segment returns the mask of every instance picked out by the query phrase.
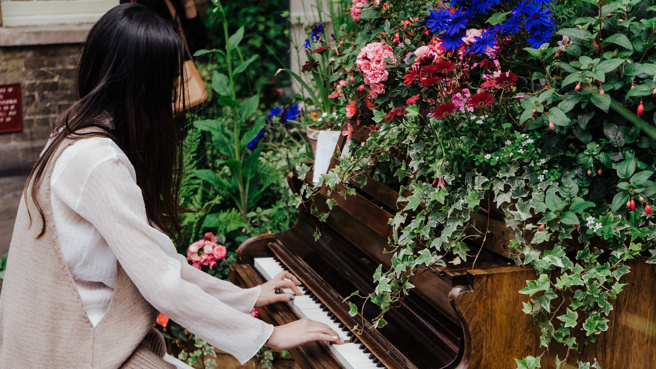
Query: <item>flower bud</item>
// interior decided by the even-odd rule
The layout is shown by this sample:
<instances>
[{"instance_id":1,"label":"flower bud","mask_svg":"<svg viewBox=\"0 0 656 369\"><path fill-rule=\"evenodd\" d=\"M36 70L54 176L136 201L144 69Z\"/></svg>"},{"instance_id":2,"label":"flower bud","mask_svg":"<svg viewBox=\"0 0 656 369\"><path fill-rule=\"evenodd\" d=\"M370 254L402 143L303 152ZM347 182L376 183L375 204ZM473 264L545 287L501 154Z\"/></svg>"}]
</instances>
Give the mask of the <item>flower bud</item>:
<instances>
[{"instance_id":1,"label":"flower bud","mask_svg":"<svg viewBox=\"0 0 656 369\"><path fill-rule=\"evenodd\" d=\"M602 86L601 88L600 86L600 88L599 92L600 96L604 96L605 94L605 93Z\"/></svg>"},{"instance_id":2,"label":"flower bud","mask_svg":"<svg viewBox=\"0 0 656 369\"><path fill-rule=\"evenodd\" d=\"M634 211L635 209L635 202L633 198L631 198L630 201L630 207L631 211Z\"/></svg>"},{"instance_id":3,"label":"flower bud","mask_svg":"<svg viewBox=\"0 0 656 369\"><path fill-rule=\"evenodd\" d=\"M552 130L556 129L555 128L555 127L554 123L550 120L549 121L549 128Z\"/></svg>"},{"instance_id":4,"label":"flower bud","mask_svg":"<svg viewBox=\"0 0 656 369\"><path fill-rule=\"evenodd\" d=\"M587 171L587 175L590 176L592 175L592 173L591 169L588 169Z\"/></svg>"},{"instance_id":5,"label":"flower bud","mask_svg":"<svg viewBox=\"0 0 656 369\"><path fill-rule=\"evenodd\" d=\"M635 86L633 82L632 81L630 89L633 89Z\"/></svg>"},{"instance_id":6,"label":"flower bud","mask_svg":"<svg viewBox=\"0 0 656 369\"><path fill-rule=\"evenodd\" d=\"M651 206L650 208L649 204L646 204L645 207L645 212L647 215L651 215L652 211Z\"/></svg>"},{"instance_id":7,"label":"flower bud","mask_svg":"<svg viewBox=\"0 0 656 369\"><path fill-rule=\"evenodd\" d=\"M599 174L597 175L602 175L602 169L600 168L597 173Z\"/></svg>"},{"instance_id":8,"label":"flower bud","mask_svg":"<svg viewBox=\"0 0 656 369\"><path fill-rule=\"evenodd\" d=\"M578 82L576 86L575 87L575 91L579 91L581 87L581 82Z\"/></svg>"},{"instance_id":9,"label":"flower bud","mask_svg":"<svg viewBox=\"0 0 656 369\"><path fill-rule=\"evenodd\" d=\"M656 89L655 87L652 91L652 95L656 95Z\"/></svg>"},{"instance_id":10,"label":"flower bud","mask_svg":"<svg viewBox=\"0 0 656 369\"><path fill-rule=\"evenodd\" d=\"M643 114L644 110L644 108L642 100L641 100L639 105L637 109L637 115L640 116Z\"/></svg>"},{"instance_id":11,"label":"flower bud","mask_svg":"<svg viewBox=\"0 0 656 369\"><path fill-rule=\"evenodd\" d=\"M538 231L542 231L543 230L545 226L544 224L540 224L539 228L538 226Z\"/></svg>"},{"instance_id":12,"label":"flower bud","mask_svg":"<svg viewBox=\"0 0 656 369\"><path fill-rule=\"evenodd\" d=\"M639 197L639 201L642 202L644 202L645 201L643 196L641 194Z\"/></svg>"},{"instance_id":13,"label":"flower bud","mask_svg":"<svg viewBox=\"0 0 656 369\"><path fill-rule=\"evenodd\" d=\"M628 200L627 201L626 205L629 209L631 205L631 199L630 199Z\"/></svg>"},{"instance_id":14,"label":"flower bud","mask_svg":"<svg viewBox=\"0 0 656 369\"><path fill-rule=\"evenodd\" d=\"M578 229L580 227L578 226L580 225L576 224L574 225L575 229Z\"/></svg>"}]
</instances>

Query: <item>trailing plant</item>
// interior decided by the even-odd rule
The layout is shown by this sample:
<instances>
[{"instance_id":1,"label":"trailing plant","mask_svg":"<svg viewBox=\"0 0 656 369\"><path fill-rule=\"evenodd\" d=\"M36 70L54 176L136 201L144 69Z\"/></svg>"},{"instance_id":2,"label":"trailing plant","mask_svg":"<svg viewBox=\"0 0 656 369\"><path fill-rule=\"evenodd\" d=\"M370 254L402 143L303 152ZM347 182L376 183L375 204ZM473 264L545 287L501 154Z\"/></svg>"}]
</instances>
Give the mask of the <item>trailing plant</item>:
<instances>
[{"instance_id":1,"label":"trailing plant","mask_svg":"<svg viewBox=\"0 0 656 369\"><path fill-rule=\"evenodd\" d=\"M624 286L620 279L631 271L626 262L653 250L656 227L650 216L656 195L653 123L643 120L654 108L656 85L653 50L656 16L653 1L584 1L568 12L562 4L558 16L566 20L557 30L547 1L513 2L456 1L451 4L424 2L354 0L355 15L362 26L361 36L335 59L343 65L339 79L348 82L334 91L346 104L347 121L344 133L351 142L350 150L316 187L305 186L303 193L310 198L324 184L333 191L338 184L365 184L366 174L375 165L389 169L379 180L397 187L401 209L390 222L394 231L390 241L391 269L378 268L374 276L376 290L363 298L378 305L382 313L371 322L376 328L385 326L385 313L400 303L414 287L413 282L418 269L477 259L478 252L469 241L484 243L490 231L472 218L472 213L495 211L505 214L506 225L514 231L513 256L517 264L534 266L538 276L519 292L532 298L522 308L534 317L541 330L540 343L545 349L564 344L567 357L555 359L557 368L573 362L581 368L599 365L581 362L575 354L608 328L608 313ZM539 368L542 353L516 360L519 368ZM359 312L359 306L351 305L352 314ZM299 167L301 177L310 168ZM313 210L322 220L328 216Z\"/></svg>"}]
</instances>

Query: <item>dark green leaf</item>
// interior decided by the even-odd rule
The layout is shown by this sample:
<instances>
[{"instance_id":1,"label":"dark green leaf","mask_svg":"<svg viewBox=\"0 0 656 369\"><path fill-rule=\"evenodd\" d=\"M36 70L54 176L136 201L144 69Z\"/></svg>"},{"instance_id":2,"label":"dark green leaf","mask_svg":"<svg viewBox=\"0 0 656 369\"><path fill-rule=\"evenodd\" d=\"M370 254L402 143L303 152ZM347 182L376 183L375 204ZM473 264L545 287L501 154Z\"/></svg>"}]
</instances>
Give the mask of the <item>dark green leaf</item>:
<instances>
[{"instance_id":1,"label":"dark green leaf","mask_svg":"<svg viewBox=\"0 0 656 369\"><path fill-rule=\"evenodd\" d=\"M549 117L550 119L555 125L562 126L566 127L570 125L569 120L565 114L558 108L554 107L549 110Z\"/></svg>"},{"instance_id":2,"label":"dark green leaf","mask_svg":"<svg viewBox=\"0 0 656 369\"><path fill-rule=\"evenodd\" d=\"M230 50L232 50L236 48L242 40L244 35L244 28L242 25L237 31L237 32L229 37L229 46Z\"/></svg>"},{"instance_id":3,"label":"dark green leaf","mask_svg":"<svg viewBox=\"0 0 656 369\"><path fill-rule=\"evenodd\" d=\"M562 80L561 87L564 87L575 82L577 82L581 81L581 77L578 73L574 73L569 75Z\"/></svg>"},{"instance_id":4,"label":"dark green leaf","mask_svg":"<svg viewBox=\"0 0 656 369\"><path fill-rule=\"evenodd\" d=\"M566 212L558 219L564 224L573 225L580 224L579 220L575 213L571 212Z\"/></svg>"},{"instance_id":5,"label":"dark green leaf","mask_svg":"<svg viewBox=\"0 0 656 369\"><path fill-rule=\"evenodd\" d=\"M598 93L595 92L590 95L591 101L593 104L603 111L607 113L609 109L611 100L609 94L604 94L604 96L602 96Z\"/></svg>"},{"instance_id":6,"label":"dark green leaf","mask_svg":"<svg viewBox=\"0 0 656 369\"><path fill-rule=\"evenodd\" d=\"M239 108L238 113L238 122L244 122L254 114L257 109L259 102L259 95L254 95L254 96L245 101Z\"/></svg>"},{"instance_id":7,"label":"dark green leaf","mask_svg":"<svg viewBox=\"0 0 656 369\"><path fill-rule=\"evenodd\" d=\"M618 59L614 59L610 60L607 60L602 62L598 65L597 65L596 69L601 71L605 73L608 73L613 71L618 67L624 63L624 60Z\"/></svg>"},{"instance_id":8,"label":"dark green leaf","mask_svg":"<svg viewBox=\"0 0 656 369\"><path fill-rule=\"evenodd\" d=\"M495 13L486 21L491 25L496 25L504 22L509 14L511 13L509 12L501 12L499 13Z\"/></svg>"},{"instance_id":9,"label":"dark green leaf","mask_svg":"<svg viewBox=\"0 0 656 369\"><path fill-rule=\"evenodd\" d=\"M650 171L642 171L635 174L631 177L631 183L635 185L642 185L647 182L649 178L653 175L654 172Z\"/></svg>"},{"instance_id":10,"label":"dark green leaf","mask_svg":"<svg viewBox=\"0 0 656 369\"><path fill-rule=\"evenodd\" d=\"M259 57L259 55L255 54L257 55L254 55L242 63L233 71L233 77L244 71L249 65Z\"/></svg>"},{"instance_id":11,"label":"dark green leaf","mask_svg":"<svg viewBox=\"0 0 656 369\"><path fill-rule=\"evenodd\" d=\"M634 173L636 168L636 164L634 160L632 159L627 159L618 164L617 169L617 175L622 179L629 179Z\"/></svg>"},{"instance_id":12,"label":"dark green leaf","mask_svg":"<svg viewBox=\"0 0 656 369\"><path fill-rule=\"evenodd\" d=\"M614 196L611 207L611 213L615 213L616 212L628 201L629 197L629 195L625 193L619 193Z\"/></svg>"},{"instance_id":13,"label":"dark green leaf","mask_svg":"<svg viewBox=\"0 0 656 369\"><path fill-rule=\"evenodd\" d=\"M652 94L654 86L654 84L649 82L647 82L640 85L637 85L633 88L629 90L625 97L625 100L627 100L631 97L636 96L640 97L643 96L648 96Z\"/></svg>"},{"instance_id":14,"label":"dark green leaf","mask_svg":"<svg viewBox=\"0 0 656 369\"><path fill-rule=\"evenodd\" d=\"M626 35L625 35L621 33L616 33L612 35L607 37L602 41L602 45L605 45L611 43L618 45L625 48L629 50L633 50L633 48L632 44Z\"/></svg>"},{"instance_id":15,"label":"dark green leaf","mask_svg":"<svg viewBox=\"0 0 656 369\"><path fill-rule=\"evenodd\" d=\"M604 133L609 140L612 145L616 147L621 147L625 145L624 133L621 131L617 125L609 123L604 123L603 129Z\"/></svg>"},{"instance_id":16,"label":"dark green leaf","mask_svg":"<svg viewBox=\"0 0 656 369\"><path fill-rule=\"evenodd\" d=\"M229 80L227 76L218 72L214 72L212 78L212 89L222 96L231 96L232 92L229 84Z\"/></svg>"},{"instance_id":17,"label":"dark green leaf","mask_svg":"<svg viewBox=\"0 0 656 369\"><path fill-rule=\"evenodd\" d=\"M571 38L576 39L581 39L585 40L589 39L593 36L592 35L589 31L577 28L563 28L565 29L558 30L558 34L571 37Z\"/></svg>"}]
</instances>

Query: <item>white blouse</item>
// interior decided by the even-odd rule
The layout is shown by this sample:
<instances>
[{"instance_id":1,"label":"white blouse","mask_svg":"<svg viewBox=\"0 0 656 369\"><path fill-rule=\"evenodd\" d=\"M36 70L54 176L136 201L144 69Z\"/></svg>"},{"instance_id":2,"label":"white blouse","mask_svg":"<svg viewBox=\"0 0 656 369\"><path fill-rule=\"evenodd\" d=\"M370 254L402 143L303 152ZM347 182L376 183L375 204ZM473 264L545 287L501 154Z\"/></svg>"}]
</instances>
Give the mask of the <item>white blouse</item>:
<instances>
[{"instance_id":1,"label":"white blouse","mask_svg":"<svg viewBox=\"0 0 656 369\"><path fill-rule=\"evenodd\" d=\"M64 150L56 162L50 182L53 215L59 243L66 263L74 279L90 320L94 326L102 319L113 294L117 278L117 267L119 263L147 301L158 310L210 344L233 355L243 364L256 354L273 332L273 326L249 315L259 295L260 287L242 289L229 282L217 279L189 265L185 257L179 254L168 236L151 226L148 222L141 190L137 185L135 171L127 157L113 141L107 138L94 137L79 140Z\"/></svg>"}]
</instances>

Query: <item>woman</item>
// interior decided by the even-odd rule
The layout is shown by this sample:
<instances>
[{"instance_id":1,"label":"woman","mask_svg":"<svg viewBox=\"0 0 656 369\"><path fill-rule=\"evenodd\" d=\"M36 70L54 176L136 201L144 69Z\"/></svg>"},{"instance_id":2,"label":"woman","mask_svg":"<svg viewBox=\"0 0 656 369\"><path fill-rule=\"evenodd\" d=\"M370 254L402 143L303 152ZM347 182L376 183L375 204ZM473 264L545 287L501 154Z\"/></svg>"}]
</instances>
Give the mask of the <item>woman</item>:
<instances>
[{"instance_id":1,"label":"woman","mask_svg":"<svg viewBox=\"0 0 656 369\"><path fill-rule=\"evenodd\" d=\"M178 202L183 124L173 117L172 104L177 94L174 82L180 74L184 47L181 38L169 24L141 5L127 4L110 9L90 31L79 65L77 90L81 98L59 119L59 125L30 175L16 220L0 302L0 368L176 368L165 360L162 336L152 329L158 310L211 344L233 355L243 364L264 345L278 349L291 348L310 341L322 340L340 343L336 333L323 324L308 319L274 327L250 316L251 307L289 300L290 296L275 293L279 288L290 288L297 294L297 279L287 272L256 288L242 289L208 275L188 265L184 257L178 254L169 238L178 224Z\"/></svg>"}]
</instances>

